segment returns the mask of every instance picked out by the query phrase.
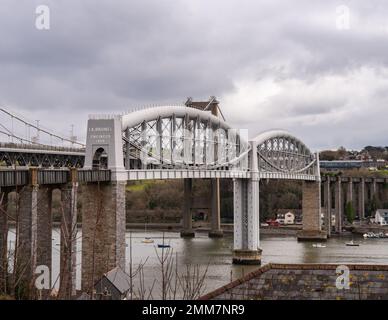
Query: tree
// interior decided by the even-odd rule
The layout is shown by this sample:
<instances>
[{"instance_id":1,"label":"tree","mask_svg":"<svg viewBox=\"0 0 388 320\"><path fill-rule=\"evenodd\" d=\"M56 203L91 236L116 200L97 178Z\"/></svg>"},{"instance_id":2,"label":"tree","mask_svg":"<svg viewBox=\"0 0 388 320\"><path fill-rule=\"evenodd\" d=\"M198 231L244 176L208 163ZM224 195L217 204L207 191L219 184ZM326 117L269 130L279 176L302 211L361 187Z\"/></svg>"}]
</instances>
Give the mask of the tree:
<instances>
[{"instance_id":1,"label":"tree","mask_svg":"<svg viewBox=\"0 0 388 320\"><path fill-rule=\"evenodd\" d=\"M346 212L346 216L349 223L353 223L355 216L355 211L353 206L351 202L347 202L345 210Z\"/></svg>"},{"instance_id":2,"label":"tree","mask_svg":"<svg viewBox=\"0 0 388 320\"><path fill-rule=\"evenodd\" d=\"M366 210L367 216L372 216L375 211L381 206L381 203L376 196L377 195L373 195L371 199L367 202L366 206Z\"/></svg>"},{"instance_id":3,"label":"tree","mask_svg":"<svg viewBox=\"0 0 388 320\"><path fill-rule=\"evenodd\" d=\"M348 154L346 149L342 146L337 150L338 157L341 159L345 158L347 155Z\"/></svg>"}]
</instances>

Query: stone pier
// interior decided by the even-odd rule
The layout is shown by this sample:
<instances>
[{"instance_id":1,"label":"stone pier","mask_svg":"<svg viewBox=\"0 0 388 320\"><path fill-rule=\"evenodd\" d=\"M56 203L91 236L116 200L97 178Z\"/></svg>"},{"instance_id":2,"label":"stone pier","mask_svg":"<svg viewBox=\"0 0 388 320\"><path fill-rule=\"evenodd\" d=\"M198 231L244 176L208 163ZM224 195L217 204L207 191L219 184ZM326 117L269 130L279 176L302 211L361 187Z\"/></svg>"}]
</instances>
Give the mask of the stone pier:
<instances>
[{"instance_id":1,"label":"stone pier","mask_svg":"<svg viewBox=\"0 0 388 320\"><path fill-rule=\"evenodd\" d=\"M62 187L61 192L62 209L61 230L60 266L60 278L59 297L62 299L69 299L76 295L76 256L77 248L76 244L77 236L77 203L78 183L76 180L76 174L74 170L72 170L72 182Z\"/></svg>"},{"instance_id":2,"label":"stone pier","mask_svg":"<svg viewBox=\"0 0 388 320\"><path fill-rule=\"evenodd\" d=\"M184 200L182 215L183 213L183 228L180 234L182 238L183 237L187 237L188 238L195 237L195 234L192 227L192 211L191 213L192 199L193 179L189 178L185 178L183 182L184 186L184 197L183 202Z\"/></svg>"},{"instance_id":3,"label":"stone pier","mask_svg":"<svg viewBox=\"0 0 388 320\"><path fill-rule=\"evenodd\" d=\"M113 268L118 267L125 271L125 182L111 182L109 183L87 184L82 186L82 290L91 293L93 289L95 282L100 279L102 275Z\"/></svg>"},{"instance_id":4,"label":"stone pier","mask_svg":"<svg viewBox=\"0 0 388 320\"><path fill-rule=\"evenodd\" d=\"M297 235L297 239L303 241L308 240L319 241L323 241L327 239L327 233L321 230L321 183L314 181L303 181L302 192L302 200L303 228Z\"/></svg>"},{"instance_id":5,"label":"stone pier","mask_svg":"<svg viewBox=\"0 0 388 320\"><path fill-rule=\"evenodd\" d=\"M44 186L39 186L37 196L37 210L36 243L36 265L39 266L43 265L48 267L51 274L52 268L52 188ZM51 287L51 275L50 277L49 281L50 283L50 289Z\"/></svg>"},{"instance_id":6,"label":"stone pier","mask_svg":"<svg viewBox=\"0 0 388 320\"><path fill-rule=\"evenodd\" d=\"M220 204L220 187L219 180L220 179L216 178L215 179L211 179L211 229L209 233L209 237L221 237L223 236L223 232L221 229L221 225Z\"/></svg>"},{"instance_id":7,"label":"stone pier","mask_svg":"<svg viewBox=\"0 0 388 320\"><path fill-rule=\"evenodd\" d=\"M32 287L33 273L36 267L36 257L37 235L37 201L38 185L29 185L23 187L19 193L17 215L19 238L18 236L17 250L16 281L19 281L19 290L28 293Z\"/></svg>"},{"instance_id":8,"label":"stone pier","mask_svg":"<svg viewBox=\"0 0 388 320\"><path fill-rule=\"evenodd\" d=\"M261 255L262 251L259 246L259 179L236 179L234 181L234 244L233 263L238 264L261 264Z\"/></svg>"},{"instance_id":9,"label":"stone pier","mask_svg":"<svg viewBox=\"0 0 388 320\"><path fill-rule=\"evenodd\" d=\"M19 193L18 198L18 208L17 212L18 230L18 237L16 282L18 283L18 290L21 296L27 295L31 297L35 295L34 282L36 277L35 273L36 267L42 265L47 267L50 273L49 284L45 283L51 288L52 254L52 223L51 204L52 188L37 185L37 180L36 169L31 169L31 184L23 187ZM49 294L48 290L40 293L43 298Z\"/></svg>"},{"instance_id":10,"label":"stone pier","mask_svg":"<svg viewBox=\"0 0 388 320\"><path fill-rule=\"evenodd\" d=\"M8 238L8 218L7 214L8 194L7 190L1 188L0 193L0 294L5 293L7 289L8 269L7 244Z\"/></svg>"}]
</instances>

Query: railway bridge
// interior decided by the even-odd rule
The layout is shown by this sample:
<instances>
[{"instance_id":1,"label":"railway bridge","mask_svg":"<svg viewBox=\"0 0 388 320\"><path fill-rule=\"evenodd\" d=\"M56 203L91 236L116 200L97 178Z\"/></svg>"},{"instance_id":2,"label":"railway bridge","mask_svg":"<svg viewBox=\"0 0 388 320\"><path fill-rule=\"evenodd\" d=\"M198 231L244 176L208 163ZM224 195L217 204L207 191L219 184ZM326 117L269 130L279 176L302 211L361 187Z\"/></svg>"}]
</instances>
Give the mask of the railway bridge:
<instances>
[{"instance_id":1,"label":"railway bridge","mask_svg":"<svg viewBox=\"0 0 388 320\"><path fill-rule=\"evenodd\" d=\"M21 148L9 145L0 150L2 165L9 166L0 171L0 186L3 196L16 190L18 196L18 237L27 273L26 279L32 279L34 267L41 264L51 266L51 191L60 188L64 203L61 232L61 276L60 295L69 296L75 293L77 197L79 188L82 194L82 290L91 291L94 283L104 273L117 266L125 270L125 187L128 181L152 179L182 179L184 188L183 221L182 237L194 237L191 214L192 190L193 179L210 179L212 187L211 236L222 236L220 225L220 208L219 179L233 179L234 191L234 239L233 262L241 264L260 264L261 258L259 231L259 182L263 179L284 179L301 181L303 193L303 229L298 235L299 240L324 240L328 234L321 227L321 182L318 153L314 153L298 138L283 130L271 130L262 133L252 139L248 139L248 132L231 127L223 118L214 99L200 108L194 104L163 106L148 108L120 115L93 115L88 119L86 145L78 150L53 150L45 153L42 146L34 148L30 146L24 155ZM0 221L0 226L3 230L0 245L3 271L6 253L7 215L3 214ZM6 213L4 200L1 210Z\"/></svg>"}]
</instances>

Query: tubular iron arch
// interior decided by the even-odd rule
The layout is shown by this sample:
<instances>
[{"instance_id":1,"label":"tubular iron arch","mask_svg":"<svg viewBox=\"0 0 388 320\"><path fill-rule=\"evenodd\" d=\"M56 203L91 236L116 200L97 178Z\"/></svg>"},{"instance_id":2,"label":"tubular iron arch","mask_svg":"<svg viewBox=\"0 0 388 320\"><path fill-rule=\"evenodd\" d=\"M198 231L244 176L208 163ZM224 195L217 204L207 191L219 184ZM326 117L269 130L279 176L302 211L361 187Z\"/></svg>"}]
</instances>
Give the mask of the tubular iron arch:
<instances>
[{"instance_id":1,"label":"tubular iron arch","mask_svg":"<svg viewBox=\"0 0 388 320\"><path fill-rule=\"evenodd\" d=\"M257 154L257 170L261 173L280 173L280 174L319 176L319 165L318 156L312 153L306 145L299 139L289 133L289 132L281 130L272 130L261 133L252 140L253 144L253 150L256 150Z\"/></svg>"},{"instance_id":2,"label":"tubular iron arch","mask_svg":"<svg viewBox=\"0 0 388 320\"><path fill-rule=\"evenodd\" d=\"M242 137L239 131L231 128L226 122L208 112L185 106L162 106L136 111L122 116L122 123L126 169L162 168L167 169L192 169L199 168L209 170L215 169L246 168L248 164L247 155L249 148L247 137Z\"/></svg>"}]
</instances>

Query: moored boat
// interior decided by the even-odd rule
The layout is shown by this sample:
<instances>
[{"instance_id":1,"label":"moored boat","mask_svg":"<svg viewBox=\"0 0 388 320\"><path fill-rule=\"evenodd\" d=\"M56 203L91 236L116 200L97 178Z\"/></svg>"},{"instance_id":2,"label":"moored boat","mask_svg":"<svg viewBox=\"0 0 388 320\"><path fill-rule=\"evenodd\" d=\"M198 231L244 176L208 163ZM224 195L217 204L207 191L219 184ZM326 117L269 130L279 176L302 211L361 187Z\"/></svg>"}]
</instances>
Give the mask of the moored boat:
<instances>
[{"instance_id":1,"label":"moored boat","mask_svg":"<svg viewBox=\"0 0 388 320\"><path fill-rule=\"evenodd\" d=\"M356 243L352 240L348 242L347 241L346 246L359 246L359 243Z\"/></svg>"},{"instance_id":2,"label":"moored boat","mask_svg":"<svg viewBox=\"0 0 388 320\"><path fill-rule=\"evenodd\" d=\"M388 238L388 233L379 232L379 233L372 232L368 232L363 235L364 238Z\"/></svg>"},{"instance_id":3,"label":"moored boat","mask_svg":"<svg viewBox=\"0 0 388 320\"><path fill-rule=\"evenodd\" d=\"M326 245L319 243L314 243L312 246L315 248L325 248L326 246Z\"/></svg>"},{"instance_id":4,"label":"moored boat","mask_svg":"<svg viewBox=\"0 0 388 320\"><path fill-rule=\"evenodd\" d=\"M142 243L154 243L154 240L150 238L144 238L146 239L142 240Z\"/></svg>"},{"instance_id":5,"label":"moored boat","mask_svg":"<svg viewBox=\"0 0 388 320\"><path fill-rule=\"evenodd\" d=\"M172 247L168 244L158 244L158 246L157 244L158 248L168 248Z\"/></svg>"}]
</instances>

